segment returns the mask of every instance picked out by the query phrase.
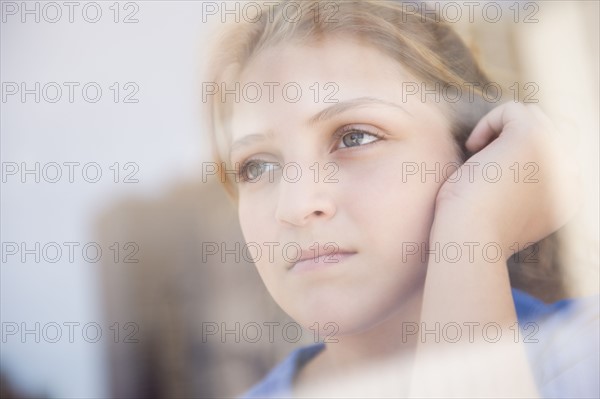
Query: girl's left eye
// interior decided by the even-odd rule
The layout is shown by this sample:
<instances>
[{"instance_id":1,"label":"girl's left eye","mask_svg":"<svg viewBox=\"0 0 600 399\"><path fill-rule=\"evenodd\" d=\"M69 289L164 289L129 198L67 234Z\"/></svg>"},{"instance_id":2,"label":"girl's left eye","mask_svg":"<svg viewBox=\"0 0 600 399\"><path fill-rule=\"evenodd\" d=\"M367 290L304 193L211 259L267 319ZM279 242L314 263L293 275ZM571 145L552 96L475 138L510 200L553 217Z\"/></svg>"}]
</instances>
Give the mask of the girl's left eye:
<instances>
[{"instance_id":1,"label":"girl's left eye","mask_svg":"<svg viewBox=\"0 0 600 399\"><path fill-rule=\"evenodd\" d=\"M354 147L365 145L376 141L382 138L381 136L375 133L369 132L360 129L352 128L344 129L340 131L335 134L337 140L339 140L339 143L335 149Z\"/></svg>"}]
</instances>

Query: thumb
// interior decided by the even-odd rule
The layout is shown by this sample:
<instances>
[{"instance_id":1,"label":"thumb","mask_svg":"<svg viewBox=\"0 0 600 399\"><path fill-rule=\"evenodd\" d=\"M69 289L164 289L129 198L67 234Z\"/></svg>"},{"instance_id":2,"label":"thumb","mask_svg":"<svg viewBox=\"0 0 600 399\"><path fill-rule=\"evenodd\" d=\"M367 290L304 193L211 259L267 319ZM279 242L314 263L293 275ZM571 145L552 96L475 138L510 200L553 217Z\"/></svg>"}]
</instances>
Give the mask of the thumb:
<instances>
[{"instance_id":1,"label":"thumb","mask_svg":"<svg viewBox=\"0 0 600 399\"><path fill-rule=\"evenodd\" d=\"M501 105L495 108L487 114L478 122L465 143L465 146L470 152L475 153L487 146L491 142L500 136L506 130L508 125L513 121L517 120L519 116L526 112L525 106L520 103L509 102Z\"/></svg>"}]
</instances>

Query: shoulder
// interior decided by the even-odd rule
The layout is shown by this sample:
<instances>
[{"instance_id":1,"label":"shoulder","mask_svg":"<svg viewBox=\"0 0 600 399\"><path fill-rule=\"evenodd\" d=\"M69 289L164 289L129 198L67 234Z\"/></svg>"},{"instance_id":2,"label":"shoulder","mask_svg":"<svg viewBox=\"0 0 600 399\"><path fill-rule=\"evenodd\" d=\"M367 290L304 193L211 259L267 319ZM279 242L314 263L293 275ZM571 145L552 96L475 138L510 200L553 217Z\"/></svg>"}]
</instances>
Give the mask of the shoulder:
<instances>
[{"instance_id":1,"label":"shoulder","mask_svg":"<svg viewBox=\"0 0 600 399\"><path fill-rule=\"evenodd\" d=\"M296 349L287 356L283 361L278 364L258 383L245 393L238 398L242 399L265 398L292 398L292 386L294 378L300 368L322 350L323 350L326 344L318 343Z\"/></svg>"},{"instance_id":2,"label":"shoulder","mask_svg":"<svg viewBox=\"0 0 600 399\"><path fill-rule=\"evenodd\" d=\"M514 335L522 342L529 356L531 366L542 397L600 397L600 386L597 378L600 371L600 297L596 295L580 298L565 299L551 304L547 304L521 291L513 289L513 296L520 326L520 335Z\"/></svg>"}]
</instances>

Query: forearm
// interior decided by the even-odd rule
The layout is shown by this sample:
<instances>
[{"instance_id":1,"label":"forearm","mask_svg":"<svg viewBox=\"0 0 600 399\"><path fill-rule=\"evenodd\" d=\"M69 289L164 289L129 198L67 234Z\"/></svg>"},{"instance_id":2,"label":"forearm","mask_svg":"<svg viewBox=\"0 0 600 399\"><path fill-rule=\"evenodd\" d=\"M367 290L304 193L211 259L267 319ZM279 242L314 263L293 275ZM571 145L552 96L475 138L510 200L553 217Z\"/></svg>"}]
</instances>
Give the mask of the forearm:
<instances>
[{"instance_id":1,"label":"forearm","mask_svg":"<svg viewBox=\"0 0 600 399\"><path fill-rule=\"evenodd\" d=\"M482 226L481 220L476 225L463 220L442 219L438 216L431 231L428 267L425 284L421 317L421 328L430 331L441 330L439 335L432 334L422 335L418 345L412 392L412 396L499 397L536 397L537 393L524 349L514 333L518 324L506 264L506 253L501 253L505 249L493 230ZM452 252L444 251L443 248L451 248Z\"/></svg>"},{"instance_id":2,"label":"forearm","mask_svg":"<svg viewBox=\"0 0 600 399\"><path fill-rule=\"evenodd\" d=\"M441 217L437 215L431 230L429 246L431 255L428 260L422 312L422 322L437 321L441 323L454 322L478 322L482 323L495 322L509 327L517 321L506 263L506 247L497 236L492 227L482 226L480 221L470 223L466 220L454 220L453 216L445 217L443 213Z\"/></svg>"}]
</instances>

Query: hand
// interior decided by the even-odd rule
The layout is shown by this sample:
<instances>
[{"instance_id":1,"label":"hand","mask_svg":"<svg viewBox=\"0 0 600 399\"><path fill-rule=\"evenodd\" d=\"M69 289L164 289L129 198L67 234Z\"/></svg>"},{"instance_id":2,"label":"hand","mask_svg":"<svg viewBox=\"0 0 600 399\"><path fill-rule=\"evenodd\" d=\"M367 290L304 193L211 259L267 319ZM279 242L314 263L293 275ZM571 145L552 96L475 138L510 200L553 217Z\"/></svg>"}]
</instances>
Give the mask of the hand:
<instances>
[{"instance_id":1,"label":"hand","mask_svg":"<svg viewBox=\"0 0 600 399\"><path fill-rule=\"evenodd\" d=\"M492 237L501 247L506 258L513 254L515 242L519 243L518 249L540 240L561 227L572 217L580 202L580 176L576 162L567 153L568 145L561 145L560 134L549 119L537 106L525 105L518 103L506 103L494 109L480 120L466 142L466 148L474 154L442 186L437 196L434 229L454 227L462 228L463 237Z\"/></svg>"},{"instance_id":2,"label":"hand","mask_svg":"<svg viewBox=\"0 0 600 399\"><path fill-rule=\"evenodd\" d=\"M491 345L483 335L474 334L473 339L462 337L461 346L442 340L419 341L410 391L414 397L439 396L458 388L457 396L481 397L500 392L507 397L538 397L537 387L522 342L515 342L510 330L518 321L506 263L518 243L518 249L540 240L566 223L577 208L579 179L575 162L566 155L565 146L560 146L560 135L539 108L509 102L494 109L479 121L466 143L467 149L475 154L441 185L437 196L434 221L430 235L430 248L437 243L439 248L448 243L498 243L503 255L497 258L491 252L487 257L481 246L468 259L464 253L458 262L443 256L429 256L422 303L421 322L425 325L486 325L493 323L501 328L498 341ZM441 376L431 385L431 375ZM511 384L498 385L498 381L511 381Z\"/></svg>"}]
</instances>

